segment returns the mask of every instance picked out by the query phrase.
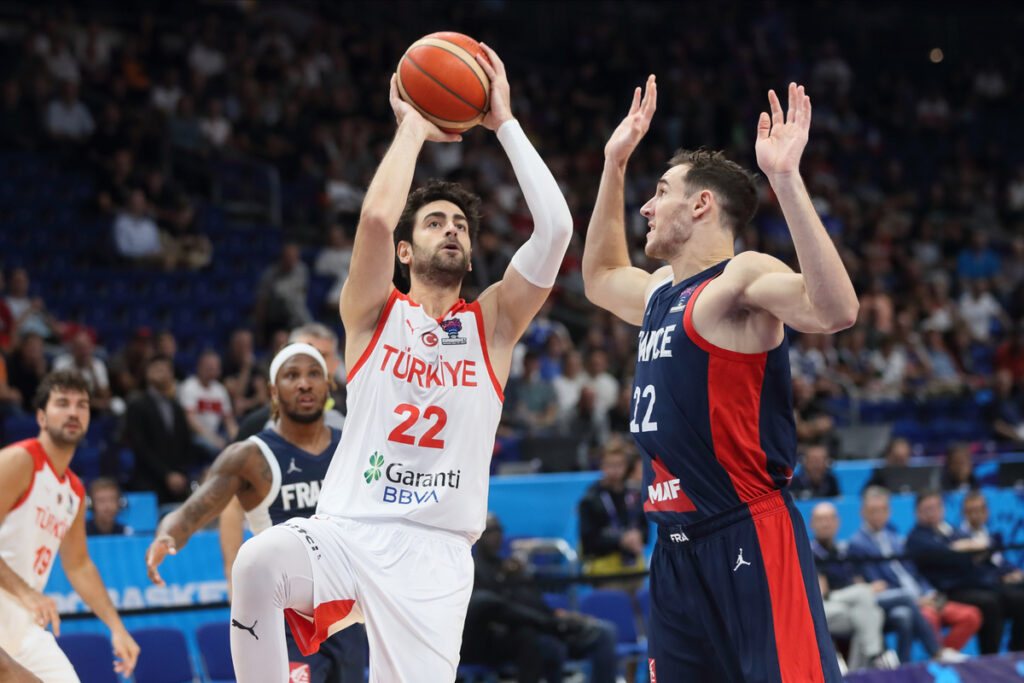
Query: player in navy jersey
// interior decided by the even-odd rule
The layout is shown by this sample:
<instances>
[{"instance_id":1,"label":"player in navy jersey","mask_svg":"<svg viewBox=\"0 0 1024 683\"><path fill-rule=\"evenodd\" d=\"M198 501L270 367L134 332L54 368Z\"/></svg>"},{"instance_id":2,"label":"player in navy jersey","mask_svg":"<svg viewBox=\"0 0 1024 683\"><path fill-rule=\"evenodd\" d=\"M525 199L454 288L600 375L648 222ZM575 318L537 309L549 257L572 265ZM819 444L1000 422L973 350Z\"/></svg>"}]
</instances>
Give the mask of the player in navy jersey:
<instances>
[{"instance_id":1,"label":"player in navy jersey","mask_svg":"<svg viewBox=\"0 0 1024 683\"><path fill-rule=\"evenodd\" d=\"M841 681L826 623L805 527L786 490L797 458L790 373L784 326L809 333L832 333L852 325L859 310L855 292L838 254L813 207L798 170L807 139L812 107L803 87L790 83L788 114L773 91L768 92L771 114L762 113L757 125L756 156L789 225L802 273L797 273L770 255L753 252L734 254L734 237L753 217L758 200L753 176L717 152L677 152L657 184L656 193L640 210L648 222L646 255L669 263L652 274L630 265L624 229L624 175L628 158L649 127L656 105L656 82L649 76L644 94L637 87L630 112L608 140L601 184L586 240L582 274L589 299L640 328L630 428L644 457L647 514L658 526L659 537L651 564L651 619L649 661L651 681Z\"/></svg>"},{"instance_id":2,"label":"player in navy jersey","mask_svg":"<svg viewBox=\"0 0 1024 683\"><path fill-rule=\"evenodd\" d=\"M322 483L342 432L325 425L324 410L329 394L328 369L324 358L313 346L303 343L292 343L283 348L270 364L273 426L225 449L214 462L205 481L180 508L163 518L146 556L149 577L156 583L164 584L157 569L167 554L176 554L193 534L215 518L236 496L253 532L257 534L272 526L297 516L311 516L315 511ZM354 683L363 681L366 662L366 637L364 627L356 625L327 639L318 652L304 657L294 640L289 637L287 643L290 672L295 678L316 683ZM230 625L259 637L261 625L234 622Z\"/></svg>"}]
</instances>

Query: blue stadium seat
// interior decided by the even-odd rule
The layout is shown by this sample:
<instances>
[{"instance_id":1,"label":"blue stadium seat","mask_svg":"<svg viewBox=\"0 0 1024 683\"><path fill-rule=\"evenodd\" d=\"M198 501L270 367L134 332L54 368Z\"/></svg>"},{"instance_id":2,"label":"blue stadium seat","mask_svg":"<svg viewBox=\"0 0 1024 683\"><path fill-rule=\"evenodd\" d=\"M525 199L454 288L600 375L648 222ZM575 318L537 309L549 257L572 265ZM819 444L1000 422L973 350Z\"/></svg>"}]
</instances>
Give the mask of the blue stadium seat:
<instances>
[{"instance_id":1,"label":"blue stadium seat","mask_svg":"<svg viewBox=\"0 0 1024 683\"><path fill-rule=\"evenodd\" d=\"M136 683L192 683L194 677L185 637L179 629L173 628L152 627L133 630L131 634L138 644L141 650L134 676Z\"/></svg>"},{"instance_id":2,"label":"blue stadium seat","mask_svg":"<svg viewBox=\"0 0 1024 683\"><path fill-rule=\"evenodd\" d=\"M100 458L101 452L99 448L82 444L76 451L72 463L71 469L81 480L87 484L96 478L100 475Z\"/></svg>"},{"instance_id":3,"label":"blue stadium seat","mask_svg":"<svg viewBox=\"0 0 1024 683\"><path fill-rule=\"evenodd\" d=\"M3 434L5 442L8 444L37 436L39 433L39 427L34 415L15 415L5 418L3 425Z\"/></svg>"},{"instance_id":4,"label":"blue stadium seat","mask_svg":"<svg viewBox=\"0 0 1024 683\"><path fill-rule=\"evenodd\" d=\"M114 672L110 641L106 636L98 633L74 633L64 635L56 639L58 644L65 653L82 683L118 683L118 677Z\"/></svg>"},{"instance_id":5,"label":"blue stadium seat","mask_svg":"<svg viewBox=\"0 0 1024 683\"><path fill-rule=\"evenodd\" d=\"M229 625L224 620L202 624L196 631L196 639L202 658L206 679L214 683L224 683L236 681L231 657Z\"/></svg>"},{"instance_id":6,"label":"blue stadium seat","mask_svg":"<svg viewBox=\"0 0 1024 683\"><path fill-rule=\"evenodd\" d=\"M638 654L646 651L646 645L638 642L638 636L632 603L628 594L620 590L598 589L580 598L580 612L609 621L615 625L618 637L617 653L620 657L624 657Z\"/></svg>"},{"instance_id":7,"label":"blue stadium seat","mask_svg":"<svg viewBox=\"0 0 1024 683\"><path fill-rule=\"evenodd\" d=\"M568 598L565 594L559 593L543 593L543 598L548 607L554 610L570 610L570 603Z\"/></svg>"},{"instance_id":8,"label":"blue stadium seat","mask_svg":"<svg viewBox=\"0 0 1024 683\"><path fill-rule=\"evenodd\" d=\"M100 449L104 449L110 442L114 436L114 432L117 427L117 418L110 415L97 415L92 417L86 436L84 440L84 445L91 446Z\"/></svg>"},{"instance_id":9,"label":"blue stadium seat","mask_svg":"<svg viewBox=\"0 0 1024 683\"><path fill-rule=\"evenodd\" d=\"M636 597L637 604L639 608L644 621L645 626L649 629L650 617L650 592L649 587L645 586L637 592Z\"/></svg>"}]
</instances>

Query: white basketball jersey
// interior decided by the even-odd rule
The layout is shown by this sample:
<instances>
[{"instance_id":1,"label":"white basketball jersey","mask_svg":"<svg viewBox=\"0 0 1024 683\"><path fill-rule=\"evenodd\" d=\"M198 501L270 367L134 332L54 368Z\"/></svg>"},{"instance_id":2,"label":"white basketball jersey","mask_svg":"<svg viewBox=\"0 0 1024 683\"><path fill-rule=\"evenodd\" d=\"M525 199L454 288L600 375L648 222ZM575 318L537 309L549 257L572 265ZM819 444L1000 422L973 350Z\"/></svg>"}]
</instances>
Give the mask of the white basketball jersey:
<instances>
[{"instance_id":1,"label":"white basketball jersey","mask_svg":"<svg viewBox=\"0 0 1024 683\"><path fill-rule=\"evenodd\" d=\"M34 460L34 473L27 492L18 500L0 525L0 558L23 580L33 589L41 592L46 584L63 538L76 516L85 497L84 488L77 476L68 468L63 477L58 477L39 440L34 438L13 444L28 451ZM23 628L31 624L29 613L8 593L0 590L0 643L9 642L11 638L20 637Z\"/></svg>"},{"instance_id":2,"label":"white basketball jersey","mask_svg":"<svg viewBox=\"0 0 1024 683\"><path fill-rule=\"evenodd\" d=\"M400 519L455 532L475 541L483 530L486 515L490 463L503 400L502 390L489 362L480 303L466 304L462 299L439 319L432 318L418 305L396 290L390 295L369 345L348 375L346 428L328 470L316 513L365 520Z\"/></svg>"}]
</instances>

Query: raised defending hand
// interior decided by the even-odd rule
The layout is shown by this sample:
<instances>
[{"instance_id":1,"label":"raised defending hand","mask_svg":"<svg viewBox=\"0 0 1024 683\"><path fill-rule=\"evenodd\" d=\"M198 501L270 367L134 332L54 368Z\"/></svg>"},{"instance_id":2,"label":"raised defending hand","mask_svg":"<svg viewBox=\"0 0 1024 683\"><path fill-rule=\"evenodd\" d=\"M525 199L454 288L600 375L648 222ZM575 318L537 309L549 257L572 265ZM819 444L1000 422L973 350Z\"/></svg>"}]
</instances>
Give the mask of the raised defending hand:
<instances>
[{"instance_id":1,"label":"raised defending hand","mask_svg":"<svg viewBox=\"0 0 1024 683\"><path fill-rule=\"evenodd\" d=\"M758 165L770 181L773 176L782 176L798 173L800 160L808 139L808 134L811 118L811 103L802 86L790 82L788 93L788 111L784 117L780 101L773 89L768 92L771 114L762 111L758 121L755 149Z\"/></svg>"},{"instance_id":2,"label":"raised defending hand","mask_svg":"<svg viewBox=\"0 0 1024 683\"><path fill-rule=\"evenodd\" d=\"M511 112L510 103L510 88L504 64L495 51L483 43L479 44L486 54L486 59L483 55L477 54L476 59L490 80L491 88L489 104L490 108L488 113L481 122L484 127L496 131L503 123L514 118Z\"/></svg>"},{"instance_id":3,"label":"raised defending hand","mask_svg":"<svg viewBox=\"0 0 1024 683\"><path fill-rule=\"evenodd\" d=\"M648 77L642 99L640 86L635 89L633 99L629 112L612 134L605 146L605 155L608 160L624 164L648 130L656 108L657 96L656 78L653 74Z\"/></svg>"},{"instance_id":4,"label":"raised defending hand","mask_svg":"<svg viewBox=\"0 0 1024 683\"><path fill-rule=\"evenodd\" d=\"M159 566L168 554L175 555L177 551L175 540L169 535L163 534L156 537L146 552L147 577L155 584L160 585L165 585L163 580L158 571Z\"/></svg>"},{"instance_id":5,"label":"raised defending hand","mask_svg":"<svg viewBox=\"0 0 1024 683\"><path fill-rule=\"evenodd\" d=\"M390 103L395 115L397 123L401 126L405 121L414 122L419 130L423 133L424 139L439 142L457 142L462 140L461 135L445 133L425 118L411 105L400 97L397 85L397 75L393 74L390 83Z\"/></svg>"}]
</instances>

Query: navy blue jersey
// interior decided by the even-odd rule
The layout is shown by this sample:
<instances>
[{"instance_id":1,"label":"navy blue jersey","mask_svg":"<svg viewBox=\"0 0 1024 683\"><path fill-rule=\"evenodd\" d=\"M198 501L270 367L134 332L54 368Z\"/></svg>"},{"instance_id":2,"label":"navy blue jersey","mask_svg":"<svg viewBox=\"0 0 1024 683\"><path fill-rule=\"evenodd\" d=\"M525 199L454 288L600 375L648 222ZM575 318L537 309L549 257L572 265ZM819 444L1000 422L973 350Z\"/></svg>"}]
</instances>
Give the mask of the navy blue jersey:
<instances>
[{"instance_id":1,"label":"navy blue jersey","mask_svg":"<svg viewBox=\"0 0 1024 683\"><path fill-rule=\"evenodd\" d=\"M686 526L717 515L787 486L796 461L796 439L787 341L765 353L746 354L722 349L701 338L692 325L692 309L704 286L724 270L727 260L673 286L671 278L658 285L649 298L641 327L634 382L630 428L644 457L645 510L655 523Z\"/></svg>"},{"instance_id":2,"label":"navy blue jersey","mask_svg":"<svg viewBox=\"0 0 1024 683\"><path fill-rule=\"evenodd\" d=\"M245 512L252 531L256 533L294 517L308 517L315 513L321 487L331 460L341 438L341 430L330 428L331 442L320 454L312 454L294 445L272 429L266 429L248 439L259 446L268 461L273 477L273 483L265 499L253 509Z\"/></svg>"}]
</instances>

